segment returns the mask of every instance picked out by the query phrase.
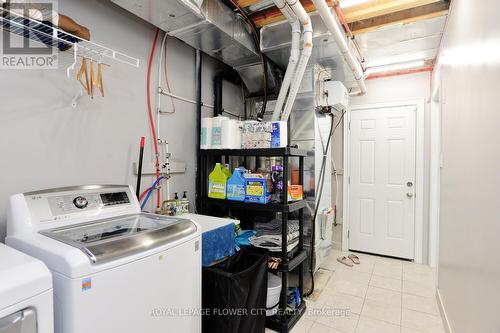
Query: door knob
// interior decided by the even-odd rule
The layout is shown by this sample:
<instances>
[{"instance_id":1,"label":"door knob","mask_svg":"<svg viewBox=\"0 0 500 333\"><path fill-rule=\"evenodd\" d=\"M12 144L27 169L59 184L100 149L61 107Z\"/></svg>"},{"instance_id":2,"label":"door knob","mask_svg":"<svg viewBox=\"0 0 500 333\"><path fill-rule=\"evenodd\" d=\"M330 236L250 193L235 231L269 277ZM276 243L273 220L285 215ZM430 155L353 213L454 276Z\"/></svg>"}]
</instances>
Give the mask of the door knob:
<instances>
[{"instance_id":1,"label":"door knob","mask_svg":"<svg viewBox=\"0 0 500 333\"><path fill-rule=\"evenodd\" d=\"M409 198L411 198L415 195L411 192L409 192L405 195Z\"/></svg>"}]
</instances>

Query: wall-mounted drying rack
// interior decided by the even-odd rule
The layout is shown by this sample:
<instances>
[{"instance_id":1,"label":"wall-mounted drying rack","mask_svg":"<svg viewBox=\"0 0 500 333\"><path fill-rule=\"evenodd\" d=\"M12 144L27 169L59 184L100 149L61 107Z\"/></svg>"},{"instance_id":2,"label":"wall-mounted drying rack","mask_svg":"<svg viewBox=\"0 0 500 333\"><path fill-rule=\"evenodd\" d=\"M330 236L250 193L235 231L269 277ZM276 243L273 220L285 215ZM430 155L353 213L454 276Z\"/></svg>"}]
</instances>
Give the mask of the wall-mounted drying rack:
<instances>
[{"instance_id":1,"label":"wall-mounted drying rack","mask_svg":"<svg viewBox=\"0 0 500 333\"><path fill-rule=\"evenodd\" d=\"M139 68L140 60L96 43L86 40L62 30L47 23L41 22L28 17L23 16L13 11L0 7L0 22L2 27L10 32L59 49L63 50L71 47L77 45L79 50L86 54L85 56L95 56L97 61L99 58L105 58Z\"/></svg>"},{"instance_id":2,"label":"wall-mounted drying rack","mask_svg":"<svg viewBox=\"0 0 500 333\"><path fill-rule=\"evenodd\" d=\"M0 28L9 32L48 46L54 47L61 51L69 52L73 52L73 62L67 69L67 75L69 79L72 72L75 72L78 58L85 58L100 63L109 60L138 68L140 64L140 60L91 41L86 40L60 29L48 22L43 22L21 15L14 11L0 7ZM76 107L77 100L84 94L81 90L72 100L72 106Z\"/></svg>"}]
</instances>

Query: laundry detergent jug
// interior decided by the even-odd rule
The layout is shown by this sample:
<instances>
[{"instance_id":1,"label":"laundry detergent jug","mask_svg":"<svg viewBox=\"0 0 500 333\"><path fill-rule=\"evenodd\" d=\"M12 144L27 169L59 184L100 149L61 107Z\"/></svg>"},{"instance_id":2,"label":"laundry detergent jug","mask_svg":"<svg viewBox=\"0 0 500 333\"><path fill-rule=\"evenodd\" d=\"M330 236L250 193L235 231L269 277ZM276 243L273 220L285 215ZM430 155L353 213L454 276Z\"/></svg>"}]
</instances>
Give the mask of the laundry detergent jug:
<instances>
[{"instance_id":1,"label":"laundry detergent jug","mask_svg":"<svg viewBox=\"0 0 500 333\"><path fill-rule=\"evenodd\" d=\"M235 168L234 172L227 182L227 199L237 201L245 201L245 176L244 178L245 169L241 167L242 168Z\"/></svg>"},{"instance_id":2,"label":"laundry detergent jug","mask_svg":"<svg viewBox=\"0 0 500 333\"><path fill-rule=\"evenodd\" d=\"M228 178L226 173L224 172L220 163L216 163L216 164L213 170L209 175L209 179L208 196L209 198L222 199L226 199L226 187Z\"/></svg>"}]
</instances>

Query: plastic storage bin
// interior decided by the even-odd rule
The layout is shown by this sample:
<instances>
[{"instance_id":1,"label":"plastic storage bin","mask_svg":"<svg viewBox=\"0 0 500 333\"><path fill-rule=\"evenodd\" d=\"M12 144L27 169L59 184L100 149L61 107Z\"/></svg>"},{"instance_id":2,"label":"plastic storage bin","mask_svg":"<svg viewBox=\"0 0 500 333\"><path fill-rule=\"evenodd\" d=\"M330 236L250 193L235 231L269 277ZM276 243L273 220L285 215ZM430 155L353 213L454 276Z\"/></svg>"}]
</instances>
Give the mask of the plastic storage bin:
<instances>
[{"instance_id":1,"label":"plastic storage bin","mask_svg":"<svg viewBox=\"0 0 500 333\"><path fill-rule=\"evenodd\" d=\"M269 273L268 276L267 303L266 301L266 316L272 316L276 314L278 310L280 297L282 286L282 282L280 277L274 274Z\"/></svg>"}]
</instances>

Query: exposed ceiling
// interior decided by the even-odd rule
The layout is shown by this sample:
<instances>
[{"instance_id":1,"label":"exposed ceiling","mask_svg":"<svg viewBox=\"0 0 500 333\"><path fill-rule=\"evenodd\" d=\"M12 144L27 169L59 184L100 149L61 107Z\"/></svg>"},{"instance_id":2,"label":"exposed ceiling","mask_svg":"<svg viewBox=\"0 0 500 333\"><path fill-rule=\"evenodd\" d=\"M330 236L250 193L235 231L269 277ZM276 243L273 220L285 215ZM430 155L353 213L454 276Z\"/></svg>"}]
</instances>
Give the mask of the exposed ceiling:
<instances>
[{"instance_id":1,"label":"exposed ceiling","mask_svg":"<svg viewBox=\"0 0 500 333\"><path fill-rule=\"evenodd\" d=\"M425 68L432 67L435 60L444 28L449 6L449 0L364 0L359 4L343 8L343 4L353 0L340 0L340 6L344 11L345 20L353 34L365 59L367 67L378 66L415 60L425 60L420 67ZM258 27L265 27L263 31L275 30L279 24L284 18L279 9L274 6L273 0L237 0L238 4L248 13ZM307 12L314 12L315 10L312 0L300 0ZM338 0L326 0L330 8L339 4ZM323 58L329 57L322 49ZM339 56L334 52L331 57ZM277 57L271 53L271 57Z\"/></svg>"}]
</instances>

